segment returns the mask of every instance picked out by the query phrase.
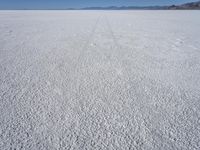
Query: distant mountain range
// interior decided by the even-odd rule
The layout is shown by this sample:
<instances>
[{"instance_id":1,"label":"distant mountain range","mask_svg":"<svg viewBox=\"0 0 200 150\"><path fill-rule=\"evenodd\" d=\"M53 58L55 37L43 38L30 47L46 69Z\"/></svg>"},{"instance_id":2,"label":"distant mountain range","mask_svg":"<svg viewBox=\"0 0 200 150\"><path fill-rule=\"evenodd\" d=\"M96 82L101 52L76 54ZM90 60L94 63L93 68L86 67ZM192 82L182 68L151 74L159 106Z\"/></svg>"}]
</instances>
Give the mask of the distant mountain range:
<instances>
[{"instance_id":1,"label":"distant mountain range","mask_svg":"<svg viewBox=\"0 0 200 150\"><path fill-rule=\"evenodd\" d=\"M81 10L200 10L200 1L198 1L196 2L186 3L181 5L177 5L165 6L146 6L142 7L138 6L123 6L119 7L115 6L105 7L91 7L81 8Z\"/></svg>"},{"instance_id":2,"label":"distant mountain range","mask_svg":"<svg viewBox=\"0 0 200 150\"><path fill-rule=\"evenodd\" d=\"M119 7L115 6L110 6L108 7L90 7L82 8L82 10L157 10L162 9L160 10L164 9L168 9L168 7L166 6L146 6L142 7L138 6L123 6Z\"/></svg>"},{"instance_id":3,"label":"distant mountain range","mask_svg":"<svg viewBox=\"0 0 200 150\"><path fill-rule=\"evenodd\" d=\"M175 5L169 6L169 9L184 9L182 10L187 9L191 9L198 10L199 9L200 11L200 1L195 2L187 3L180 5Z\"/></svg>"}]
</instances>

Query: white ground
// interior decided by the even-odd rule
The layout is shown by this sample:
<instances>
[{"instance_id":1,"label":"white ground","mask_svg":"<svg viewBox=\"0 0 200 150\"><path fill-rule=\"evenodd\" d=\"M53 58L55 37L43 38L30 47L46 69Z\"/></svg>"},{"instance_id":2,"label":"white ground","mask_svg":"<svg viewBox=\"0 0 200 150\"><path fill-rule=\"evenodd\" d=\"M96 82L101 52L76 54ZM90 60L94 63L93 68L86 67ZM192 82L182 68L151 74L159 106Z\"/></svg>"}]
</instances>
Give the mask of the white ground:
<instances>
[{"instance_id":1,"label":"white ground","mask_svg":"<svg viewBox=\"0 0 200 150\"><path fill-rule=\"evenodd\" d=\"M176 149L185 150L195 150L200 149L200 11L0 11L0 150L15 149L37 150L42 149L119 149L172 150Z\"/></svg>"}]
</instances>

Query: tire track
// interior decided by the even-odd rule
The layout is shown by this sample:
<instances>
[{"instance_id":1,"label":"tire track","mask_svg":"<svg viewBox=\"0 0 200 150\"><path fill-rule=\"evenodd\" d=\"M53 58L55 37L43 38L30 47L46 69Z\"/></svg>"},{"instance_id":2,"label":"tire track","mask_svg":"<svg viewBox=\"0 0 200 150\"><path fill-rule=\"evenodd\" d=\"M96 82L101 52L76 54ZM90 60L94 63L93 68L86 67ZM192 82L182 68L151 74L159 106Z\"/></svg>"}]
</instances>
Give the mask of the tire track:
<instances>
[{"instance_id":1,"label":"tire track","mask_svg":"<svg viewBox=\"0 0 200 150\"><path fill-rule=\"evenodd\" d=\"M121 47L115 35L114 34L114 33L108 20L106 16L105 17L104 16L107 27L114 42L118 50L120 50Z\"/></svg>"},{"instance_id":2,"label":"tire track","mask_svg":"<svg viewBox=\"0 0 200 150\"><path fill-rule=\"evenodd\" d=\"M118 110L118 106L122 107L127 110L130 110L130 107L124 104L123 106L119 106L122 104L118 103L117 102L117 107L113 106L115 105L111 103L113 102L110 102L102 100L103 102L112 107L113 107L114 111L118 113L124 120L128 121L128 124L134 129L132 135L134 135L133 139L137 135L139 135L141 128L140 126L141 122L138 122L138 116L137 118L139 111L137 110L132 110L132 112L130 116L122 115L125 114L120 112L122 111ZM110 52L109 51L110 55L113 55L113 59L109 61L113 61L118 65L124 67L122 68L127 68L125 67L121 59L119 58L121 51L122 53L121 48L122 47L119 43L114 33L108 20L106 16L103 17L104 23L104 32L107 33L106 29L107 31L108 29L108 34L110 34L111 38L112 39L114 44L116 48L112 52L113 48ZM133 121L129 122L130 118L131 115L133 117ZM100 50L95 49L96 53L100 54L101 53L103 52L97 52ZM128 72L124 69L125 74L128 74ZM100 49L101 50L103 47L100 48ZM134 126L133 124L134 121ZM135 114L137 115L134 115Z\"/></svg>"},{"instance_id":3,"label":"tire track","mask_svg":"<svg viewBox=\"0 0 200 150\"><path fill-rule=\"evenodd\" d=\"M88 38L87 39L85 43L81 49L81 51L78 56L77 63L76 62L75 67L77 70L77 66L82 63L83 58L82 60L83 56L88 48L90 42L94 37L94 35L96 31L98 24L100 20L101 16L99 16L96 21L92 29L91 33L90 33Z\"/></svg>"},{"instance_id":4,"label":"tire track","mask_svg":"<svg viewBox=\"0 0 200 150\"><path fill-rule=\"evenodd\" d=\"M72 72L69 74L73 74L73 75L80 72L83 67L85 63L84 61L85 59L84 54L85 56L87 49L88 51L88 47L90 43L94 37L95 34L100 20L101 18L101 16L99 16L96 21L92 29L90 34L85 43L81 49L81 51L78 56L76 63L74 66L74 68ZM85 113L84 108L84 101L83 103L82 99L78 99L79 106L77 111L80 116L81 113ZM75 81L76 84L78 84L77 82L77 78ZM79 97L78 95L80 94L78 93L75 95ZM78 92L80 92L79 89Z\"/></svg>"}]
</instances>

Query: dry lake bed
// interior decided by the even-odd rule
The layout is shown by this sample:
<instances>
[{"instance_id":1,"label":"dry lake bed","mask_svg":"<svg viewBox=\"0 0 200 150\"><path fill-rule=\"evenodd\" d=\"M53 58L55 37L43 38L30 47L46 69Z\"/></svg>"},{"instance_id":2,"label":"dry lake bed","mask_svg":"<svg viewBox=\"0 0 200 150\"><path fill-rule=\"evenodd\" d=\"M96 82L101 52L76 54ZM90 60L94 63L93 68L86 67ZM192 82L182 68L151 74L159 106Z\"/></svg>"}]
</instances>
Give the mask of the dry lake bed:
<instances>
[{"instance_id":1,"label":"dry lake bed","mask_svg":"<svg viewBox=\"0 0 200 150\"><path fill-rule=\"evenodd\" d=\"M0 150L7 150L13 149L36 150L93 149L154 150L200 150L200 11L0 11Z\"/></svg>"}]
</instances>

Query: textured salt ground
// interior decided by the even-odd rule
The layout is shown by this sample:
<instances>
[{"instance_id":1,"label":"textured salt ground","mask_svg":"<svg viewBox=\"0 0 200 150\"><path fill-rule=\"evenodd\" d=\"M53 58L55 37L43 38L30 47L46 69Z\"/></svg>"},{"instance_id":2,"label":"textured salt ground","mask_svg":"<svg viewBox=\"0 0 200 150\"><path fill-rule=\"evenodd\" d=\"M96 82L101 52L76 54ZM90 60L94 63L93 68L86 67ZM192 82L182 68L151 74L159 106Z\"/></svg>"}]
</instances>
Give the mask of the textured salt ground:
<instances>
[{"instance_id":1,"label":"textured salt ground","mask_svg":"<svg viewBox=\"0 0 200 150\"><path fill-rule=\"evenodd\" d=\"M0 149L81 149L164 149L168 150L181 149L189 150L200 149L200 38L200 11L195 11L0 11Z\"/></svg>"}]
</instances>

